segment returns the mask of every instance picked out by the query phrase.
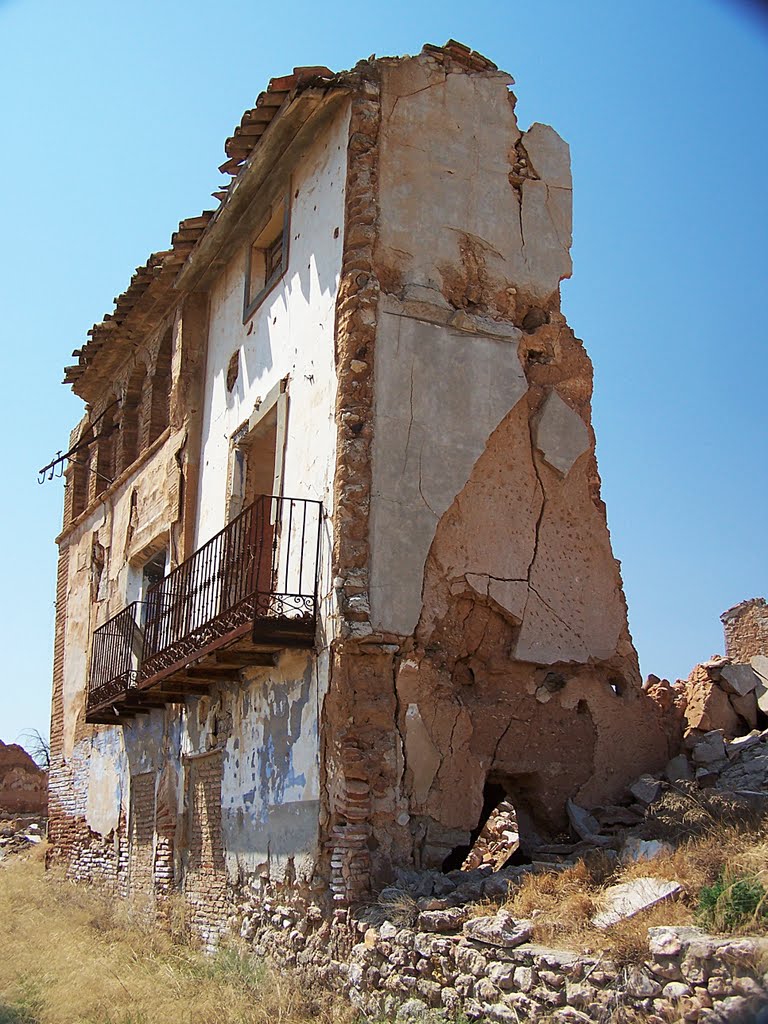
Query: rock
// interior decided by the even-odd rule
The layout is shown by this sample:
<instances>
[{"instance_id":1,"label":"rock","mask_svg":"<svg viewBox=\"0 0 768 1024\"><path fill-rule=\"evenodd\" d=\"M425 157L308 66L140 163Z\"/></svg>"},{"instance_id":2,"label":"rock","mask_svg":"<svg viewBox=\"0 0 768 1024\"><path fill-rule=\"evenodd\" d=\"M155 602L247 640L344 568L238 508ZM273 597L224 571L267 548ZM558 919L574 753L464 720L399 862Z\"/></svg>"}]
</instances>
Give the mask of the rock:
<instances>
[{"instance_id":1,"label":"rock","mask_svg":"<svg viewBox=\"0 0 768 1024\"><path fill-rule=\"evenodd\" d=\"M726 743L726 752L728 757L731 761L743 751L748 749L756 744L760 743L760 735L756 730L744 736L734 738Z\"/></svg>"},{"instance_id":2,"label":"rock","mask_svg":"<svg viewBox=\"0 0 768 1024\"><path fill-rule=\"evenodd\" d=\"M509 912L501 910L495 916L479 917L468 920L463 927L463 932L466 937L485 944L499 946L505 948L512 948L521 944L531 938L533 931L533 922L529 920L516 921Z\"/></svg>"},{"instance_id":3,"label":"rock","mask_svg":"<svg viewBox=\"0 0 768 1024\"><path fill-rule=\"evenodd\" d=\"M456 950L456 963L458 968L465 974L476 977L482 976L487 971L487 960L479 951L470 946L459 946ZM458 978L455 986L459 987Z\"/></svg>"},{"instance_id":4,"label":"rock","mask_svg":"<svg viewBox=\"0 0 768 1024\"><path fill-rule=\"evenodd\" d=\"M398 931L397 927L389 921L384 921L379 929L379 939L387 941L394 939Z\"/></svg>"},{"instance_id":5,"label":"rock","mask_svg":"<svg viewBox=\"0 0 768 1024\"><path fill-rule=\"evenodd\" d=\"M592 1019L589 1015L570 1006L565 1006L555 1011L552 1017L553 1022L557 1024L581 1024L582 1021L586 1024L590 1024Z\"/></svg>"},{"instance_id":6,"label":"rock","mask_svg":"<svg viewBox=\"0 0 768 1024\"><path fill-rule=\"evenodd\" d=\"M700 732L709 732L715 730L722 730L729 735L734 735L738 730L738 717L729 703L728 695L717 683L707 682L698 682L692 689L688 689L688 702L685 715L689 730L696 730Z\"/></svg>"},{"instance_id":7,"label":"rock","mask_svg":"<svg viewBox=\"0 0 768 1024\"><path fill-rule=\"evenodd\" d=\"M693 773L688 759L685 754L680 754L670 760L666 766L664 772L665 776L669 782L689 781L693 779Z\"/></svg>"},{"instance_id":8,"label":"rock","mask_svg":"<svg viewBox=\"0 0 768 1024\"><path fill-rule=\"evenodd\" d=\"M578 805L572 800L568 798L566 806L568 817L573 829L580 838L596 845L607 845L611 844L611 838L598 835L600 827L596 819L586 810Z\"/></svg>"},{"instance_id":9,"label":"rock","mask_svg":"<svg viewBox=\"0 0 768 1024\"><path fill-rule=\"evenodd\" d=\"M643 877L609 887L604 893L605 909L595 915L592 923L597 927L605 929L682 891L682 886L677 882L649 877Z\"/></svg>"},{"instance_id":10,"label":"rock","mask_svg":"<svg viewBox=\"0 0 768 1024\"><path fill-rule=\"evenodd\" d=\"M732 694L729 699L734 710L739 716L753 730L757 724L758 705L756 692L754 691L742 697Z\"/></svg>"},{"instance_id":11,"label":"rock","mask_svg":"<svg viewBox=\"0 0 768 1024\"><path fill-rule=\"evenodd\" d=\"M650 775L643 775L633 784L629 788L630 793L634 796L637 801L646 806L650 805L659 797L661 790L661 783Z\"/></svg>"},{"instance_id":12,"label":"rock","mask_svg":"<svg viewBox=\"0 0 768 1024\"><path fill-rule=\"evenodd\" d=\"M621 852L621 858L624 863L628 863L651 860L660 855L672 853L674 849L671 844L657 840L643 840L636 837L630 837L625 842Z\"/></svg>"},{"instance_id":13,"label":"rock","mask_svg":"<svg viewBox=\"0 0 768 1024\"><path fill-rule=\"evenodd\" d=\"M722 667L720 671L721 685L726 691L743 697L754 690L759 683L759 677L751 665L741 664L731 664Z\"/></svg>"},{"instance_id":14,"label":"rock","mask_svg":"<svg viewBox=\"0 0 768 1024\"><path fill-rule=\"evenodd\" d=\"M629 968L627 972L626 983L627 992L632 996L639 999L653 998L661 992L662 986L653 979L638 966L634 966Z\"/></svg>"},{"instance_id":15,"label":"rock","mask_svg":"<svg viewBox=\"0 0 768 1024\"><path fill-rule=\"evenodd\" d=\"M649 951L653 954L659 956L675 956L680 953L683 948L692 942L704 938L705 934L702 930L694 927L680 926L661 926L649 928L648 932L649 940Z\"/></svg>"},{"instance_id":16,"label":"rock","mask_svg":"<svg viewBox=\"0 0 768 1024\"><path fill-rule=\"evenodd\" d=\"M491 966L488 973L488 977L496 986L504 991L512 990L515 986L514 978L515 970L514 964L504 963L498 963Z\"/></svg>"},{"instance_id":17,"label":"rock","mask_svg":"<svg viewBox=\"0 0 768 1024\"><path fill-rule=\"evenodd\" d=\"M421 1021L427 1018L428 1014L428 1009L427 1004L417 998L412 998L405 1001L398 1009L395 1019L397 1022L414 1021Z\"/></svg>"},{"instance_id":18,"label":"rock","mask_svg":"<svg viewBox=\"0 0 768 1024\"><path fill-rule=\"evenodd\" d=\"M514 986L518 991L526 993L531 990L536 980L532 968L520 966L514 969Z\"/></svg>"},{"instance_id":19,"label":"rock","mask_svg":"<svg viewBox=\"0 0 768 1024\"><path fill-rule=\"evenodd\" d=\"M449 909L424 911L418 915L417 926L420 931L441 933L458 931L470 915L467 907L454 907Z\"/></svg>"},{"instance_id":20,"label":"rock","mask_svg":"<svg viewBox=\"0 0 768 1024\"><path fill-rule=\"evenodd\" d=\"M692 757L695 763L700 766L707 766L726 759L726 752L722 729L709 731L694 745Z\"/></svg>"},{"instance_id":21,"label":"rock","mask_svg":"<svg viewBox=\"0 0 768 1024\"><path fill-rule=\"evenodd\" d=\"M691 990L689 986L681 982L670 982L662 989L662 994L664 998L672 1000L678 999L691 995Z\"/></svg>"},{"instance_id":22,"label":"rock","mask_svg":"<svg viewBox=\"0 0 768 1024\"><path fill-rule=\"evenodd\" d=\"M489 978L481 978L475 984L475 996L485 1002L494 1002L498 999L499 993L498 989Z\"/></svg>"}]
</instances>

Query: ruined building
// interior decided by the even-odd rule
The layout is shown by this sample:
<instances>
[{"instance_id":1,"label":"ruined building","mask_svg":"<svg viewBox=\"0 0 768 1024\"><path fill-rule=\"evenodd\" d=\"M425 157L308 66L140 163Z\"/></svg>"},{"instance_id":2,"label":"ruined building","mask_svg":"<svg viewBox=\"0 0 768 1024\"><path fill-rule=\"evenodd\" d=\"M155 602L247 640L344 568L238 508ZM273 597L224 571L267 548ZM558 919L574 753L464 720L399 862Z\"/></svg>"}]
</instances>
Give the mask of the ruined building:
<instances>
[{"instance_id":1,"label":"ruined building","mask_svg":"<svg viewBox=\"0 0 768 1024\"><path fill-rule=\"evenodd\" d=\"M663 766L672 747L659 711L643 692L600 491L590 410L593 367L560 311L559 285L571 272L571 181L568 146L545 124L519 129L509 74L453 41L413 57L372 59L340 74L315 66L272 81L229 138L217 211L182 221L168 251L152 254L65 372L87 409L70 442L59 558L53 691L50 829L53 850L77 877L101 877L122 891L183 892L196 930L210 937L224 929L242 888L264 880L346 905L387 882L394 866L447 867L460 861L494 804L508 799L518 814L521 852L564 827L567 797L587 806L613 799L639 771Z\"/></svg>"}]
</instances>

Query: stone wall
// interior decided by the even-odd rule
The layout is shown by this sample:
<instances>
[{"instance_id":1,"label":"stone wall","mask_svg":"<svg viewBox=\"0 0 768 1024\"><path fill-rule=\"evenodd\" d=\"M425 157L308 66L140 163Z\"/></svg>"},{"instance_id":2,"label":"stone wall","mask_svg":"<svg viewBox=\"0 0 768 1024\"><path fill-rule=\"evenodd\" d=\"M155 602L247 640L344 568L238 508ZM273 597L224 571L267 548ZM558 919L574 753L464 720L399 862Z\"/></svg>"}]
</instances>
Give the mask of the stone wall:
<instances>
[{"instance_id":1,"label":"stone wall","mask_svg":"<svg viewBox=\"0 0 768 1024\"><path fill-rule=\"evenodd\" d=\"M768 1008L768 939L713 937L693 927L658 927L649 929L648 955L635 964L623 967L604 956L595 956L528 943L511 948L483 943L436 927L438 914L422 914L414 927L399 927L387 921L377 926L338 911L332 921L322 921L318 907L305 915L276 897L263 900L258 911L245 918L242 933L253 942L253 950L349 996L353 1004L369 1015L402 1021L464 1017L510 1024L523 1020L574 1024L638 1019L621 1013L632 1011L649 1024L689 1021L716 1024L754 1024Z\"/></svg>"},{"instance_id":2,"label":"stone wall","mask_svg":"<svg viewBox=\"0 0 768 1024\"><path fill-rule=\"evenodd\" d=\"M754 598L742 602L723 613L721 619L724 628L726 656L736 663L749 663L752 658L760 655L768 657L768 605L764 598Z\"/></svg>"}]
</instances>

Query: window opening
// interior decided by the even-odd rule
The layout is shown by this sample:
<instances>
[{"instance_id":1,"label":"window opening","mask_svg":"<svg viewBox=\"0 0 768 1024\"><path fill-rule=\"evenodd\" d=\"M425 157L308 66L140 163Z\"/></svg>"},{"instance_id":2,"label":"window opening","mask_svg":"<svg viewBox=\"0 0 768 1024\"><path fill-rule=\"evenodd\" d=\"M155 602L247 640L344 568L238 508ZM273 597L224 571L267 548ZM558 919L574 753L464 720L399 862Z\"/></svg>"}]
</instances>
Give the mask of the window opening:
<instances>
[{"instance_id":1,"label":"window opening","mask_svg":"<svg viewBox=\"0 0 768 1024\"><path fill-rule=\"evenodd\" d=\"M288 206L285 199L274 207L267 223L252 242L248 250L246 272L243 321L250 316L287 269L288 247Z\"/></svg>"}]
</instances>

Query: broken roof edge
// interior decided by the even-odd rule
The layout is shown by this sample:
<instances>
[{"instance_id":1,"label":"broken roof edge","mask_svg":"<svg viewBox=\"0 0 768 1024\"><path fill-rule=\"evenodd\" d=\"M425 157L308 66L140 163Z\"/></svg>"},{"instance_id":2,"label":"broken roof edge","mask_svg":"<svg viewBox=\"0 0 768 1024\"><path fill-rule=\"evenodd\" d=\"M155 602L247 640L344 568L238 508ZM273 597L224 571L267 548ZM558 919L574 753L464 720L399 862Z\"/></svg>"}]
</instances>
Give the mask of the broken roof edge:
<instances>
[{"instance_id":1,"label":"broken roof edge","mask_svg":"<svg viewBox=\"0 0 768 1024\"><path fill-rule=\"evenodd\" d=\"M144 338L156 328L178 301L179 293L200 281L212 263L226 226L243 212L267 174L263 174L255 187L243 189L243 183L249 176L253 186L255 166L267 164L276 126L283 122L285 145L272 154L277 164L291 145L291 127L297 136L331 93L348 93L374 73L375 65L411 59L411 55L378 58L375 54L348 70L335 73L323 66L295 67L291 75L270 79L267 89L258 96L254 106L246 110L224 147L228 160L218 169L233 176L226 188L212 193L220 202L219 207L181 221L171 238L171 248L151 254L146 263L136 269L126 290L114 299L115 309L87 332L90 340L71 354L79 361L64 368L64 380L83 401L92 403L96 396L88 377L94 361L101 362L100 352L106 345L111 351L119 343L121 361L134 351L140 340L133 335L136 327ZM442 60L449 59L472 73L499 71L494 62L452 38L443 46L425 43L420 53ZM298 115L294 124L286 115L295 110L297 100L302 101L304 120ZM152 307L154 323L133 323Z\"/></svg>"}]
</instances>

